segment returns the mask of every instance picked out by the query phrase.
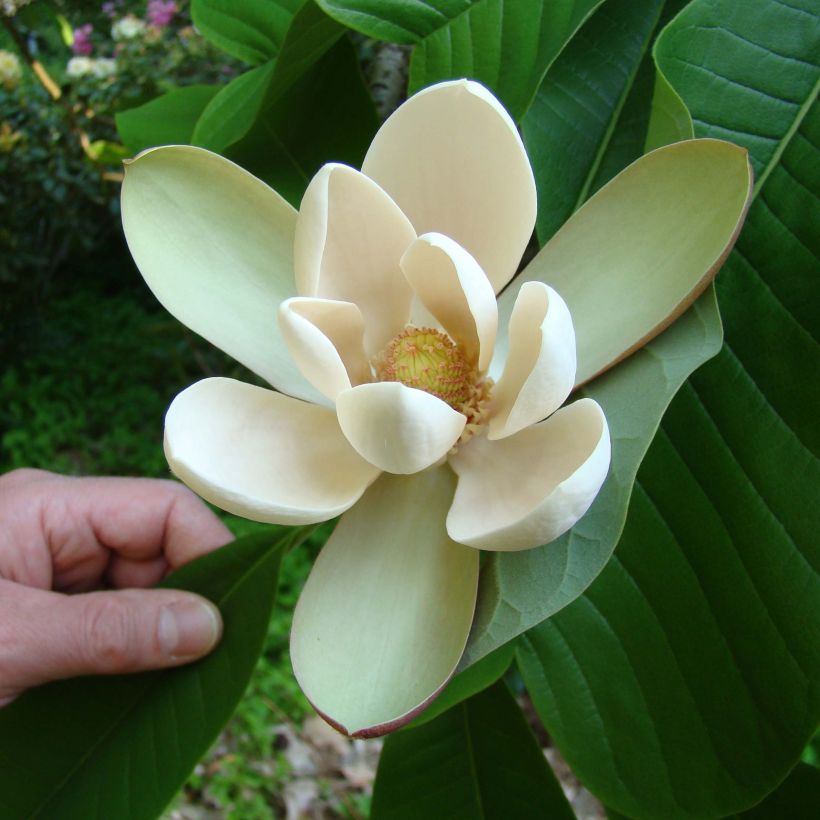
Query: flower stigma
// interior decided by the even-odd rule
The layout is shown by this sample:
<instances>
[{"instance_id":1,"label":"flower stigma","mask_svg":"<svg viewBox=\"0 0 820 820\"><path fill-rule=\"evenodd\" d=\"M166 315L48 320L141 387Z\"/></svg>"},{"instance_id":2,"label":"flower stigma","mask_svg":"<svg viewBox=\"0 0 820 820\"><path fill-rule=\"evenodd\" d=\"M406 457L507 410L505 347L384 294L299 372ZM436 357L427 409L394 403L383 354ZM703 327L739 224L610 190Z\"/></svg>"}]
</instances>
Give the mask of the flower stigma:
<instances>
[{"instance_id":1,"label":"flower stigma","mask_svg":"<svg viewBox=\"0 0 820 820\"><path fill-rule=\"evenodd\" d=\"M467 417L467 424L456 446L472 438L482 426L486 416L493 381L482 377L468 361L461 350L446 333L429 327L420 328L410 325L391 340L381 353L375 357L374 366L377 378L382 381L399 382L407 386L425 391L437 397Z\"/></svg>"}]
</instances>

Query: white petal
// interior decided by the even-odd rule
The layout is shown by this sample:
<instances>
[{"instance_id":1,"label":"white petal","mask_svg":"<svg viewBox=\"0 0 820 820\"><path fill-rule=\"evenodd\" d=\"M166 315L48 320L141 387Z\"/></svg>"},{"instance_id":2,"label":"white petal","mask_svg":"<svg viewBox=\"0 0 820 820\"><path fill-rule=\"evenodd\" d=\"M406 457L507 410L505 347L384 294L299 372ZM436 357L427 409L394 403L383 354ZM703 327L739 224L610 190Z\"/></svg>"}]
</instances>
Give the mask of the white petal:
<instances>
[{"instance_id":1,"label":"white petal","mask_svg":"<svg viewBox=\"0 0 820 820\"><path fill-rule=\"evenodd\" d=\"M394 382L379 382L351 388L337 395L337 414L342 431L359 454L381 470L401 474L412 474L433 465L445 455L460 437L466 423L466 417L432 394Z\"/></svg>"},{"instance_id":2,"label":"white petal","mask_svg":"<svg viewBox=\"0 0 820 820\"><path fill-rule=\"evenodd\" d=\"M498 317L495 297L491 284L477 262L468 252L447 236L436 233L428 233L420 237L411 244L401 260L401 268L423 305L436 319L466 355L469 361L482 372L489 366L497 331Z\"/></svg>"},{"instance_id":3,"label":"white petal","mask_svg":"<svg viewBox=\"0 0 820 820\"><path fill-rule=\"evenodd\" d=\"M574 385L576 370L576 345L572 320L566 303L554 289L540 282L528 282L521 287L512 312L509 325L509 351L502 376L494 388L490 414L488 438L497 439L511 435L552 414L568 397Z\"/></svg>"},{"instance_id":4,"label":"white petal","mask_svg":"<svg viewBox=\"0 0 820 820\"><path fill-rule=\"evenodd\" d=\"M367 154L361 170L381 185L409 217L418 234L436 231L451 237L475 257L498 292L514 274L534 228L536 209L536 189L530 164L513 120L488 90L476 82L461 80L433 85L410 98L379 129Z\"/></svg>"},{"instance_id":5,"label":"white petal","mask_svg":"<svg viewBox=\"0 0 820 820\"><path fill-rule=\"evenodd\" d=\"M374 736L399 728L421 710L441 689L453 673L466 645L475 606L480 553L450 540L443 523L453 492L454 476L444 467L407 477L382 475L352 510L345 514L317 559L296 606L291 637L291 654L295 676L310 702L341 731L361 736Z\"/></svg>"},{"instance_id":6,"label":"white petal","mask_svg":"<svg viewBox=\"0 0 820 820\"><path fill-rule=\"evenodd\" d=\"M225 510L257 521L293 525L311 523L330 519L352 506L380 472L357 455L340 431L334 412L262 388L225 378L209 378L192 385L175 398L166 414L165 453L173 472L202 497Z\"/></svg>"},{"instance_id":7,"label":"white petal","mask_svg":"<svg viewBox=\"0 0 820 820\"><path fill-rule=\"evenodd\" d=\"M360 308L365 321L365 349L370 357L378 352L407 324L412 293L399 267L399 259L416 236L411 224L390 197L374 182L354 169L337 164L323 166L309 184L301 204L295 235L294 256L297 288L300 295L353 302Z\"/></svg>"},{"instance_id":8,"label":"white petal","mask_svg":"<svg viewBox=\"0 0 820 820\"><path fill-rule=\"evenodd\" d=\"M293 244L297 212L273 190L240 167L218 155L192 146L173 146L147 150L127 165L122 191L122 218L127 241L137 266L160 303L179 320L278 388L301 398L321 400L320 396L301 376L279 334L274 317L280 301L295 294L293 274Z\"/></svg>"},{"instance_id":9,"label":"white petal","mask_svg":"<svg viewBox=\"0 0 820 820\"><path fill-rule=\"evenodd\" d=\"M498 441L476 438L467 443L449 461L459 477L455 498L447 519L448 532L454 540L478 548L501 551L529 549L550 542L571 528L585 513L597 494L607 474L611 452L608 426L602 410L594 400L585 398L563 408L548 419L513 436Z\"/></svg>"},{"instance_id":10,"label":"white petal","mask_svg":"<svg viewBox=\"0 0 820 820\"><path fill-rule=\"evenodd\" d=\"M301 297L295 297L282 303L279 310L279 319L282 335L302 373L315 387L331 400L341 391L370 380L371 374L363 346L364 319L354 303Z\"/></svg>"}]
</instances>

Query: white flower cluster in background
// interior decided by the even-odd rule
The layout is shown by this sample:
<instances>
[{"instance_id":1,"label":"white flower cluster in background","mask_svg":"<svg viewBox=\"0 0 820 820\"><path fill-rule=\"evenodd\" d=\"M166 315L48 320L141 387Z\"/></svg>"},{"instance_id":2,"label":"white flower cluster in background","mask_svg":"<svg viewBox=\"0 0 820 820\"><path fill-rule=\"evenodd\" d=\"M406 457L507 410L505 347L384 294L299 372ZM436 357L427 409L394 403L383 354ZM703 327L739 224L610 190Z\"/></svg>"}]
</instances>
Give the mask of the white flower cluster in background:
<instances>
[{"instance_id":1,"label":"white flower cluster in background","mask_svg":"<svg viewBox=\"0 0 820 820\"><path fill-rule=\"evenodd\" d=\"M23 7L28 4L32 0L0 0L0 8L5 16L12 16Z\"/></svg>"},{"instance_id":2,"label":"white flower cluster in background","mask_svg":"<svg viewBox=\"0 0 820 820\"><path fill-rule=\"evenodd\" d=\"M133 39L143 34L147 28L147 24L142 20L133 15L128 15L114 22L111 31L111 35L114 40L120 41Z\"/></svg>"},{"instance_id":3,"label":"white flower cluster in background","mask_svg":"<svg viewBox=\"0 0 820 820\"><path fill-rule=\"evenodd\" d=\"M74 79L89 76L102 79L115 75L117 69L116 60L112 58L92 58L84 56L75 56L68 61L66 68L66 72L67 76Z\"/></svg>"},{"instance_id":4,"label":"white flower cluster in background","mask_svg":"<svg viewBox=\"0 0 820 820\"><path fill-rule=\"evenodd\" d=\"M22 71L19 59L14 53L0 49L0 85L8 91L14 90L17 86L22 76Z\"/></svg>"}]
</instances>

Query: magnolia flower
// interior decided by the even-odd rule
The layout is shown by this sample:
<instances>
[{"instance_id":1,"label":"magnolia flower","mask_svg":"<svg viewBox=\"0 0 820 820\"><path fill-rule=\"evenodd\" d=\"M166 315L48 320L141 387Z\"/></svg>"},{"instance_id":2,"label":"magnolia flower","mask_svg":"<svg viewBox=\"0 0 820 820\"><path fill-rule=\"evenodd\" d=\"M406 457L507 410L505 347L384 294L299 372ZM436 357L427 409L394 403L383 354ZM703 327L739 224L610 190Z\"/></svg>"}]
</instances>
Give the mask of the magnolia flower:
<instances>
[{"instance_id":1,"label":"magnolia flower","mask_svg":"<svg viewBox=\"0 0 820 820\"><path fill-rule=\"evenodd\" d=\"M282 392L223 378L206 378L177 395L166 415L165 452L174 472L204 498L231 512L268 523L301 524L343 516L311 572L295 611L290 649L296 678L317 710L341 730L363 736L383 733L410 720L447 683L464 651L476 604L480 549L510 551L546 545L583 516L606 477L611 452L607 422L599 405L587 397L561 407L574 387L622 358L680 312L706 286L737 226L749 181L712 190L719 168L743 152L725 143L682 144L652 154L586 204L538 257L549 251L579 312L573 317L560 293L529 268L506 289L497 309L495 296L513 277L534 225L536 200L532 171L516 127L494 96L475 82L457 81L432 86L409 99L379 130L359 171L339 164L325 165L308 185L298 214L272 190L230 162L201 149L180 146L148 150L128 165L123 190L123 220L129 247L146 281L169 310ZM681 187L708 173L708 192L685 200L694 215L679 228L659 216L658 196L680 197ZM661 220L662 237L641 242L652 219ZM635 185L646 194L623 201L620 192ZM665 284L662 299L652 294L655 272ZM638 307L620 311L625 291ZM576 371L575 319L582 366ZM687 276L673 276L682 263Z\"/></svg>"}]
</instances>

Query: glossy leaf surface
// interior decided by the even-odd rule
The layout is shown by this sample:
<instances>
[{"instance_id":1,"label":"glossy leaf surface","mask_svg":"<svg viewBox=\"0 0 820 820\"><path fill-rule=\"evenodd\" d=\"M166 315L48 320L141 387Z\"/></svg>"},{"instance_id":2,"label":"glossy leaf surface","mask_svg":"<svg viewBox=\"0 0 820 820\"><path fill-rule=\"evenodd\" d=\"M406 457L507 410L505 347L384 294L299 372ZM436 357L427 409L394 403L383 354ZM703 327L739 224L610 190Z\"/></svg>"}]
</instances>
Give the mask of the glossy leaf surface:
<instances>
[{"instance_id":1,"label":"glossy leaf surface","mask_svg":"<svg viewBox=\"0 0 820 820\"><path fill-rule=\"evenodd\" d=\"M447 711L425 725L393 735L386 742L380 760L371 813L372 820L471 820L479 817L488 820L529 820L535 817L548 817L552 820L572 820L575 816L516 702L503 682L498 683Z\"/></svg>"},{"instance_id":2,"label":"glossy leaf surface","mask_svg":"<svg viewBox=\"0 0 820 820\"><path fill-rule=\"evenodd\" d=\"M627 816L677 818L727 815L755 805L785 777L816 728L820 707L820 635L816 488L820 483L820 438L816 421L820 379L817 234L812 221L820 191L817 18L811 3L748 3L696 0L666 30L655 48L660 67L691 112L696 133L727 134L748 147L758 172L757 195L738 245L717 281L727 340L720 355L694 375L673 403L642 468L624 536L613 561L583 597L524 638L519 658L522 671L544 722L578 776L606 803Z\"/></svg>"}]
</instances>

